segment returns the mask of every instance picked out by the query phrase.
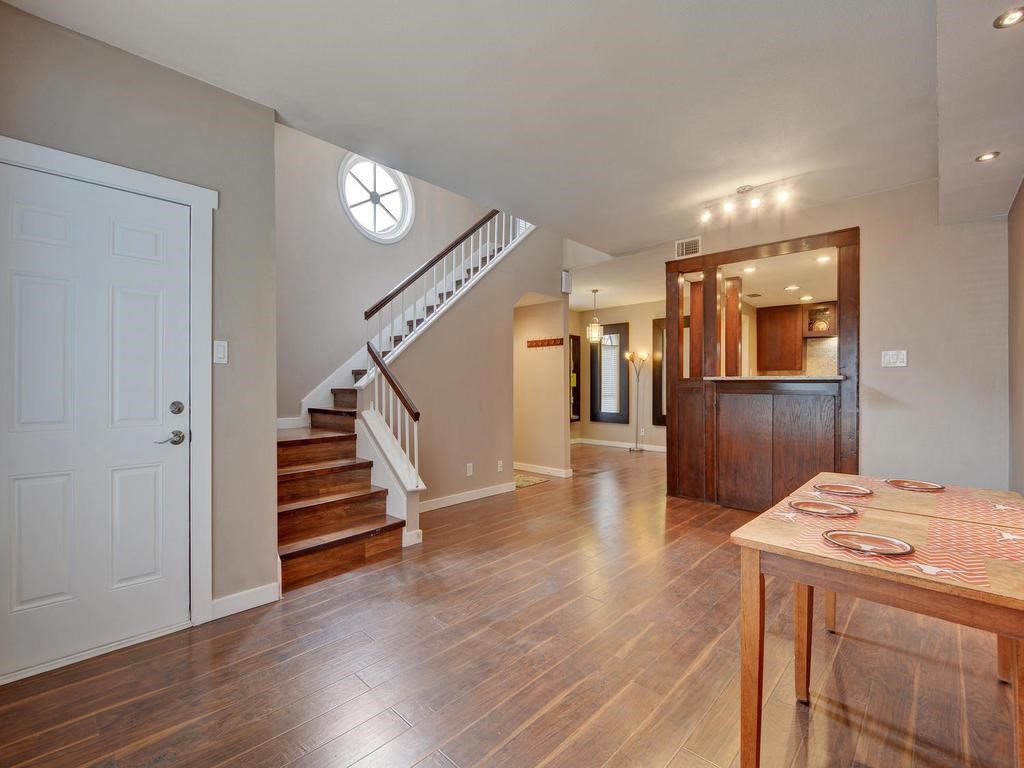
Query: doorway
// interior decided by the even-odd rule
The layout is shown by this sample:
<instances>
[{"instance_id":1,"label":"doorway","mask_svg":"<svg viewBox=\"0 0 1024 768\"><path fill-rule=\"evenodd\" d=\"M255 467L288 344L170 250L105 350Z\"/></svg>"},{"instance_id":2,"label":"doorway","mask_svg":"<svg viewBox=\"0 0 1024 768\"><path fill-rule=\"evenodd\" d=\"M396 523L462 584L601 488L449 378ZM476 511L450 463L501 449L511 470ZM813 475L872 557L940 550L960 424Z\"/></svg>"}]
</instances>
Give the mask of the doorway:
<instances>
[{"instance_id":1,"label":"doorway","mask_svg":"<svg viewBox=\"0 0 1024 768\"><path fill-rule=\"evenodd\" d=\"M8 546L9 562L0 571L0 593L8 603L0 614L0 682L6 682L209 619L210 608L210 553L198 548L209 539L209 387L195 373L210 369L196 359L209 349L208 293L203 317L193 310L204 300L193 277L194 264L209 255L209 239L202 248L202 215L186 201L194 193L210 202L212 192L3 138L0 149L0 273L5 283L0 308L9 330L0 337L0 357L11 363L0 381L0 410L5 415L0 451L4 488L0 494L0 539ZM172 191L185 201L139 193L157 188ZM196 333L205 333L207 341L196 350ZM204 518L207 531L194 530Z\"/></svg>"}]
</instances>

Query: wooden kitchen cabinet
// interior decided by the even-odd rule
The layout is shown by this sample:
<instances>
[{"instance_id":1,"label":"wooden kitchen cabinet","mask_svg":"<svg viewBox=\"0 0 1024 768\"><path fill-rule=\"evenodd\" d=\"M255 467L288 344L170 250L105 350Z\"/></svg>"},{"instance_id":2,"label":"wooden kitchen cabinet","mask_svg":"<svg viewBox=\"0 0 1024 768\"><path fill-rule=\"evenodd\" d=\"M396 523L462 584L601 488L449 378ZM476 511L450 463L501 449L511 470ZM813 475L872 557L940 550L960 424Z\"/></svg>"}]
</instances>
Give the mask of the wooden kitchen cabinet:
<instances>
[{"instance_id":1,"label":"wooden kitchen cabinet","mask_svg":"<svg viewBox=\"0 0 1024 768\"><path fill-rule=\"evenodd\" d=\"M757 308L757 363L758 371L800 371L804 369L803 320L803 307L798 304Z\"/></svg>"}]
</instances>

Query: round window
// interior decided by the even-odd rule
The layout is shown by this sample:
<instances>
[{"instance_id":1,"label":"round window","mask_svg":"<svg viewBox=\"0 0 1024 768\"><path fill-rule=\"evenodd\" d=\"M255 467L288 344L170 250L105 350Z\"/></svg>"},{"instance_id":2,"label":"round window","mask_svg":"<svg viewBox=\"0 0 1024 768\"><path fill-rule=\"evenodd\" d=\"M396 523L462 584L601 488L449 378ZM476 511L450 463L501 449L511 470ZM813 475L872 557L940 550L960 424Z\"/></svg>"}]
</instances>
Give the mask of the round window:
<instances>
[{"instance_id":1,"label":"round window","mask_svg":"<svg viewBox=\"0 0 1024 768\"><path fill-rule=\"evenodd\" d=\"M376 242L385 243L396 242L406 235L412 225L414 214L414 202L408 178L403 174L366 158L351 153L339 169L338 184L341 201L347 215L360 232Z\"/></svg>"}]
</instances>

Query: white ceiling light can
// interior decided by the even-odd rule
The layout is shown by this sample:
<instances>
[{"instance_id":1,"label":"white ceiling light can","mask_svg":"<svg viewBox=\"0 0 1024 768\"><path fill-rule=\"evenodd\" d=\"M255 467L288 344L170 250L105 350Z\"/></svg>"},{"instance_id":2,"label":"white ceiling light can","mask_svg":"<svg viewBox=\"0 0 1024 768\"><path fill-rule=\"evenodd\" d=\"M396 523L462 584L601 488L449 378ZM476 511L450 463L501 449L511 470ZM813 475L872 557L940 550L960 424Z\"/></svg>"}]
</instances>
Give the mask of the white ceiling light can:
<instances>
[{"instance_id":1,"label":"white ceiling light can","mask_svg":"<svg viewBox=\"0 0 1024 768\"><path fill-rule=\"evenodd\" d=\"M991 150L983 153L975 157L975 162L983 163L991 161L995 159L1000 156L1000 152L995 150Z\"/></svg>"},{"instance_id":2,"label":"white ceiling light can","mask_svg":"<svg viewBox=\"0 0 1024 768\"><path fill-rule=\"evenodd\" d=\"M786 190L779 190L776 194L776 200L780 203L784 203L788 200L789 196L789 192Z\"/></svg>"},{"instance_id":3,"label":"white ceiling light can","mask_svg":"<svg viewBox=\"0 0 1024 768\"><path fill-rule=\"evenodd\" d=\"M805 295L800 297L800 300L806 302L812 301L815 298L811 295Z\"/></svg>"},{"instance_id":4,"label":"white ceiling light can","mask_svg":"<svg viewBox=\"0 0 1024 768\"><path fill-rule=\"evenodd\" d=\"M593 343L601 343L604 334L603 327L600 322L597 315L597 299L598 289L592 289L594 308L594 314L591 322L586 328L586 334L588 342Z\"/></svg>"},{"instance_id":5,"label":"white ceiling light can","mask_svg":"<svg viewBox=\"0 0 1024 768\"><path fill-rule=\"evenodd\" d=\"M749 204L751 209L756 209L760 206L762 201L760 197L756 196L751 199Z\"/></svg>"},{"instance_id":6,"label":"white ceiling light can","mask_svg":"<svg viewBox=\"0 0 1024 768\"><path fill-rule=\"evenodd\" d=\"M831 260L831 256L827 255L823 255L816 258L817 262L822 264L827 263Z\"/></svg>"},{"instance_id":7,"label":"white ceiling light can","mask_svg":"<svg viewBox=\"0 0 1024 768\"><path fill-rule=\"evenodd\" d=\"M800 286L795 284L792 284L787 286L783 289L786 291L796 291L800 290Z\"/></svg>"},{"instance_id":8,"label":"white ceiling light can","mask_svg":"<svg viewBox=\"0 0 1024 768\"><path fill-rule=\"evenodd\" d=\"M700 219L702 223L707 223L711 218L711 212L708 210L704 210L701 214Z\"/></svg>"},{"instance_id":9,"label":"white ceiling light can","mask_svg":"<svg viewBox=\"0 0 1024 768\"><path fill-rule=\"evenodd\" d=\"M756 267L752 266L748 266L743 269L743 272L748 274L753 273L756 271Z\"/></svg>"},{"instance_id":10,"label":"white ceiling light can","mask_svg":"<svg viewBox=\"0 0 1024 768\"><path fill-rule=\"evenodd\" d=\"M1020 6L1009 10L998 17L993 21L993 26L998 29L1005 29L1016 25L1024 21L1024 6Z\"/></svg>"},{"instance_id":11,"label":"white ceiling light can","mask_svg":"<svg viewBox=\"0 0 1024 768\"><path fill-rule=\"evenodd\" d=\"M728 214L734 210L734 203L731 201L726 201L723 205L723 211Z\"/></svg>"}]
</instances>

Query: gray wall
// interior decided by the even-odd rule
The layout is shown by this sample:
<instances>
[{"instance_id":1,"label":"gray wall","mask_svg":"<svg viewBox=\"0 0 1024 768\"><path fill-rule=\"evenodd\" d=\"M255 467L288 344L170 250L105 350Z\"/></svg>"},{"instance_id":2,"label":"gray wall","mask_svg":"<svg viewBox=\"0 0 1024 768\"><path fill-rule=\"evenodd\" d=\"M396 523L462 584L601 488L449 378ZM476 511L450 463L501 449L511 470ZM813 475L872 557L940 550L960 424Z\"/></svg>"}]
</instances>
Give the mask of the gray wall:
<instances>
[{"instance_id":1,"label":"gray wall","mask_svg":"<svg viewBox=\"0 0 1024 768\"><path fill-rule=\"evenodd\" d=\"M0 134L217 190L221 205L214 218L214 335L230 342L230 366L214 366L213 542L214 596L220 596L276 581L276 555L274 154L274 111L0 4Z\"/></svg>"},{"instance_id":2,"label":"gray wall","mask_svg":"<svg viewBox=\"0 0 1024 768\"><path fill-rule=\"evenodd\" d=\"M538 228L465 294L394 361L393 369L423 415L419 427L420 473L427 487L421 498L427 500L512 482L514 453L513 318L515 303L528 292L559 296L562 255L562 237ZM557 438L563 447L568 444L567 416L560 426ZM474 476L466 477L466 463L474 462ZM503 460L503 472L497 472L497 460Z\"/></svg>"},{"instance_id":3,"label":"gray wall","mask_svg":"<svg viewBox=\"0 0 1024 768\"><path fill-rule=\"evenodd\" d=\"M860 465L864 473L885 476L904 476L1003 489L1008 483L1008 454L1007 226L1005 218L965 224L940 225L937 220L937 181L927 182L819 208L800 208L798 198L784 215L764 215L758 223L703 232L703 250L708 253L856 226L861 227L861 368L860 391L861 422ZM880 352L899 349L909 350L908 368L881 368ZM674 257L672 242L628 257L665 261Z\"/></svg>"},{"instance_id":4,"label":"gray wall","mask_svg":"<svg viewBox=\"0 0 1024 768\"><path fill-rule=\"evenodd\" d=\"M348 151L279 124L275 129L277 282L278 388L278 416L299 416L301 400L365 343L366 324L362 312L452 240L488 210L475 202L411 177L416 213L410 232L398 243L382 244L367 239L352 224L338 200L337 173Z\"/></svg>"},{"instance_id":5,"label":"gray wall","mask_svg":"<svg viewBox=\"0 0 1024 768\"><path fill-rule=\"evenodd\" d=\"M1024 493L1024 183L1018 191L1010 212L1008 225L1009 245L1009 345L1010 358L1009 379L1010 405L1010 488Z\"/></svg>"}]
</instances>

